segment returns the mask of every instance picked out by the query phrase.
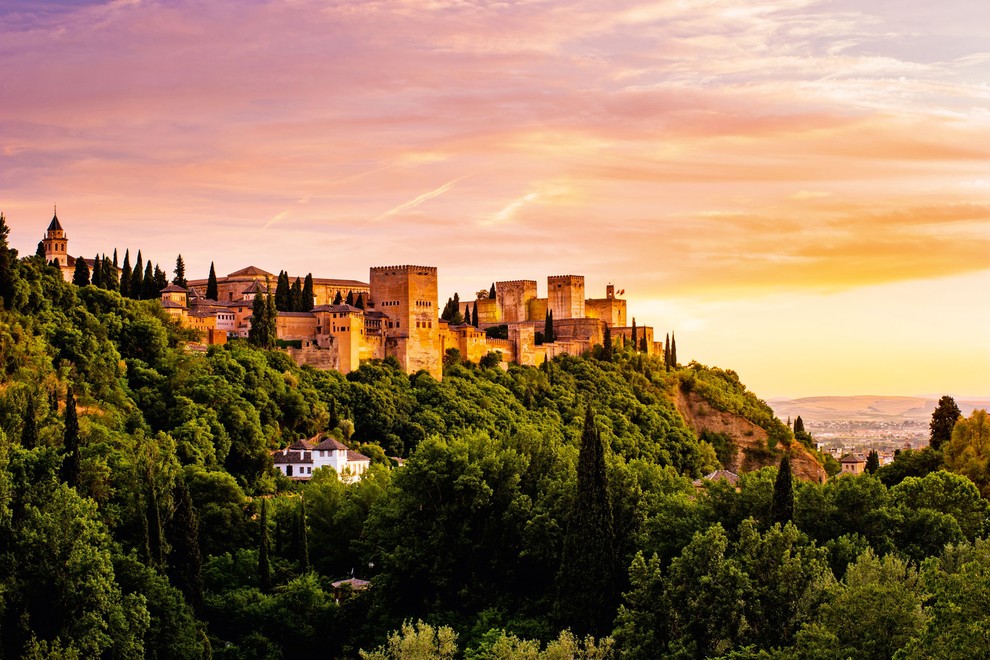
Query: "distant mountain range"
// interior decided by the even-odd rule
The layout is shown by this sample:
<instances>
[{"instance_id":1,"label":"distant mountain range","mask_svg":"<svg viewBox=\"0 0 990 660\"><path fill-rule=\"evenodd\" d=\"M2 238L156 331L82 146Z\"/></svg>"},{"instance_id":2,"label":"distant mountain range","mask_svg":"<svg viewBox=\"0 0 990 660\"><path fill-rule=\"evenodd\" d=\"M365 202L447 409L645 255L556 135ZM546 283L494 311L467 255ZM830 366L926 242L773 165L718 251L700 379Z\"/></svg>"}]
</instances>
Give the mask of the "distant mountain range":
<instances>
[{"instance_id":1,"label":"distant mountain range","mask_svg":"<svg viewBox=\"0 0 990 660\"><path fill-rule=\"evenodd\" d=\"M857 396L828 396L806 397L794 399L782 398L771 399L767 402L781 420L792 419L800 415L806 424L812 424L836 421L880 421L899 422L910 421L928 424L937 405L938 397L877 396L867 395ZM990 409L990 399L955 399L964 416L968 416L974 409L981 408Z\"/></svg>"}]
</instances>

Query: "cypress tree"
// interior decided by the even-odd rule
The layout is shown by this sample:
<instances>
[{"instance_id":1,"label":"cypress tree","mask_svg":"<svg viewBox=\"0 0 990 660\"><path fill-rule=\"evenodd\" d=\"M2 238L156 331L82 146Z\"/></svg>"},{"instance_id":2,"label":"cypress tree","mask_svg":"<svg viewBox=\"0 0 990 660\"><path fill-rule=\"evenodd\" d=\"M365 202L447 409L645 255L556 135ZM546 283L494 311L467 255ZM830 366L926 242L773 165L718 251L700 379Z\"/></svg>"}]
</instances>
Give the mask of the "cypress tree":
<instances>
[{"instance_id":1,"label":"cypress tree","mask_svg":"<svg viewBox=\"0 0 990 660\"><path fill-rule=\"evenodd\" d=\"M32 449L38 445L38 429L36 415L36 402L34 393L30 392L27 397L26 406L23 419L23 424L21 434L21 444L24 449Z\"/></svg>"},{"instance_id":2,"label":"cypress tree","mask_svg":"<svg viewBox=\"0 0 990 660\"><path fill-rule=\"evenodd\" d=\"M465 323L469 325L474 325L472 318L472 314L471 303L467 303L465 310Z\"/></svg>"},{"instance_id":3,"label":"cypress tree","mask_svg":"<svg viewBox=\"0 0 990 660\"><path fill-rule=\"evenodd\" d=\"M205 297L209 300L218 301L218 284L214 264L211 260L211 263Z\"/></svg>"},{"instance_id":4,"label":"cypress tree","mask_svg":"<svg viewBox=\"0 0 990 660\"><path fill-rule=\"evenodd\" d=\"M489 294L489 299L496 299L496 290L495 283L493 282L490 289Z\"/></svg>"},{"instance_id":5,"label":"cypress tree","mask_svg":"<svg viewBox=\"0 0 990 660\"><path fill-rule=\"evenodd\" d=\"M202 575L202 558L198 539L199 523L188 488L183 478L179 476L176 480L174 492L175 508L170 527L170 538L172 550L169 559L169 576L174 584L180 589L194 610L200 611L202 607L203 584Z\"/></svg>"},{"instance_id":6,"label":"cypress tree","mask_svg":"<svg viewBox=\"0 0 990 660\"><path fill-rule=\"evenodd\" d=\"M345 304L352 306L353 306L355 301L354 299L354 295L352 290L349 290L345 300Z\"/></svg>"},{"instance_id":7,"label":"cypress tree","mask_svg":"<svg viewBox=\"0 0 990 660\"><path fill-rule=\"evenodd\" d=\"M115 263L110 258L103 254L103 271L104 289L112 291L119 291L119 283L117 267Z\"/></svg>"},{"instance_id":8,"label":"cypress tree","mask_svg":"<svg viewBox=\"0 0 990 660\"><path fill-rule=\"evenodd\" d=\"M553 324L553 314L551 309L547 313L545 320L544 337L544 343L553 343L555 339Z\"/></svg>"},{"instance_id":9,"label":"cypress tree","mask_svg":"<svg viewBox=\"0 0 990 660\"><path fill-rule=\"evenodd\" d=\"M258 563L259 581L260 587L263 592L268 592L271 587L271 571L269 553L269 540L267 508L267 499L262 497L260 519L260 533Z\"/></svg>"},{"instance_id":10,"label":"cypress tree","mask_svg":"<svg viewBox=\"0 0 990 660\"><path fill-rule=\"evenodd\" d=\"M255 295L253 302L251 327L249 331L249 343L262 348L270 348L274 346L276 322L275 316L277 312L272 294L265 295L260 293Z\"/></svg>"},{"instance_id":11,"label":"cypress tree","mask_svg":"<svg viewBox=\"0 0 990 660\"><path fill-rule=\"evenodd\" d=\"M160 297L161 290L165 288L169 285L166 272L156 264L154 269L154 273L152 279L152 285L148 287L149 291L148 299Z\"/></svg>"},{"instance_id":12,"label":"cypress tree","mask_svg":"<svg viewBox=\"0 0 990 660\"><path fill-rule=\"evenodd\" d=\"M357 298L355 302L355 307L359 308L360 309L365 309L365 304L363 296L363 293L360 293Z\"/></svg>"},{"instance_id":13,"label":"cypress tree","mask_svg":"<svg viewBox=\"0 0 990 660\"><path fill-rule=\"evenodd\" d=\"M99 254L96 254L94 260L94 264L91 276L90 281L95 287L104 288L102 266L103 262Z\"/></svg>"},{"instance_id":14,"label":"cypress tree","mask_svg":"<svg viewBox=\"0 0 990 660\"><path fill-rule=\"evenodd\" d=\"M649 348L648 347L648 342L647 335L645 327L641 339L640 350L644 353L648 353Z\"/></svg>"},{"instance_id":15,"label":"cypress tree","mask_svg":"<svg viewBox=\"0 0 990 660\"><path fill-rule=\"evenodd\" d=\"M149 300L159 298L160 288L157 287L156 274L153 270L151 261L149 259L146 264L142 285L141 299ZM162 279L168 280L162 271Z\"/></svg>"},{"instance_id":16,"label":"cypress tree","mask_svg":"<svg viewBox=\"0 0 990 660\"><path fill-rule=\"evenodd\" d=\"M185 267L183 258L180 253L176 258L175 274L175 278L173 279L173 283L183 288L187 288L188 286L187 280L185 274Z\"/></svg>"},{"instance_id":17,"label":"cypress tree","mask_svg":"<svg viewBox=\"0 0 990 660\"><path fill-rule=\"evenodd\" d=\"M312 273L308 273L304 280L300 305L300 311L307 312L313 310L315 295ZM364 308L363 297L359 296L356 305L362 309Z\"/></svg>"},{"instance_id":18,"label":"cypress tree","mask_svg":"<svg viewBox=\"0 0 990 660\"><path fill-rule=\"evenodd\" d=\"M613 345L610 325L606 324L604 331L602 358L604 361L611 362L613 358Z\"/></svg>"},{"instance_id":19,"label":"cypress tree","mask_svg":"<svg viewBox=\"0 0 990 660\"><path fill-rule=\"evenodd\" d=\"M472 321L474 327L479 328L479 315L478 304L476 300L474 307Z\"/></svg>"},{"instance_id":20,"label":"cypress tree","mask_svg":"<svg viewBox=\"0 0 990 660\"><path fill-rule=\"evenodd\" d=\"M664 362L665 370L669 372L671 368L670 361L670 336L668 332L665 337L664 348Z\"/></svg>"},{"instance_id":21,"label":"cypress tree","mask_svg":"<svg viewBox=\"0 0 990 660\"><path fill-rule=\"evenodd\" d=\"M120 293L126 297L130 297L130 291L132 271L129 259L129 249L125 251L125 256L123 262L122 271L120 277Z\"/></svg>"},{"instance_id":22,"label":"cypress tree","mask_svg":"<svg viewBox=\"0 0 990 660\"><path fill-rule=\"evenodd\" d=\"M636 321L633 317L631 329L631 333L632 347L634 352L638 350L638 335Z\"/></svg>"},{"instance_id":23,"label":"cypress tree","mask_svg":"<svg viewBox=\"0 0 990 660\"><path fill-rule=\"evenodd\" d=\"M558 575L558 589L557 612L561 627L570 627L578 636L606 634L611 628L616 602L616 575L617 561L614 544L613 514L609 496L604 449L591 406L588 402L577 465L577 488L565 535L561 566Z\"/></svg>"},{"instance_id":24,"label":"cypress tree","mask_svg":"<svg viewBox=\"0 0 990 660\"><path fill-rule=\"evenodd\" d=\"M939 450L951 440L953 428L962 414L952 396L942 396L939 401L930 421L930 446L934 449Z\"/></svg>"},{"instance_id":25,"label":"cypress tree","mask_svg":"<svg viewBox=\"0 0 990 660\"><path fill-rule=\"evenodd\" d=\"M301 572L305 573L310 571L310 567L308 545L308 537L306 517L306 505L305 496L301 496L299 518L298 522L299 526L298 537L299 535L299 550L300 554L299 559Z\"/></svg>"},{"instance_id":26,"label":"cypress tree","mask_svg":"<svg viewBox=\"0 0 990 660\"><path fill-rule=\"evenodd\" d=\"M288 311L296 312L303 311L302 308L302 284L300 279L298 276L291 285L290 292L290 296L289 298L290 302Z\"/></svg>"},{"instance_id":27,"label":"cypress tree","mask_svg":"<svg viewBox=\"0 0 990 660\"><path fill-rule=\"evenodd\" d=\"M770 515L772 523L778 523L784 525L793 519L794 509L794 492L789 457L786 453L780 463L777 477L775 481Z\"/></svg>"},{"instance_id":28,"label":"cypress tree","mask_svg":"<svg viewBox=\"0 0 990 660\"><path fill-rule=\"evenodd\" d=\"M794 420L794 425L793 430L795 435L799 433L804 433L805 431L803 420L800 415Z\"/></svg>"},{"instance_id":29,"label":"cypress tree","mask_svg":"<svg viewBox=\"0 0 990 660\"><path fill-rule=\"evenodd\" d=\"M880 467L878 454L876 450L871 450L867 458L865 468L866 472L870 474L874 474Z\"/></svg>"},{"instance_id":30,"label":"cypress tree","mask_svg":"<svg viewBox=\"0 0 990 660\"><path fill-rule=\"evenodd\" d=\"M333 302L334 305L338 305L342 304L343 300L340 290L338 290L335 295Z\"/></svg>"},{"instance_id":31,"label":"cypress tree","mask_svg":"<svg viewBox=\"0 0 990 660\"><path fill-rule=\"evenodd\" d=\"M671 362L672 368L677 368L678 363L676 347L676 338L675 333L672 333L671 338Z\"/></svg>"},{"instance_id":32,"label":"cypress tree","mask_svg":"<svg viewBox=\"0 0 990 660\"><path fill-rule=\"evenodd\" d=\"M161 566L163 559L163 532L160 507L158 501L157 491L154 480L153 468L150 460L148 460L145 467L146 486L148 497L148 505L146 511L149 532L148 537L149 561L152 566Z\"/></svg>"},{"instance_id":33,"label":"cypress tree","mask_svg":"<svg viewBox=\"0 0 990 660\"><path fill-rule=\"evenodd\" d=\"M112 264L115 270L118 268L118 253L116 248L115 248L113 253Z\"/></svg>"},{"instance_id":34,"label":"cypress tree","mask_svg":"<svg viewBox=\"0 0 990 660\"><path fill-rule=\"evenodd\" d=\"M35 256L40 258L44 260L47 256L45 250L43 241L39 241L38 246L37 244L36 252Z\"/></svg>"},{"instance_id":35,"label":"cypress tree","mask_svg":"<svg viewBox=\"0 0 990 660\"><path fill-rule=\"evenodd\" d=\"M73 278L73 284L77 286L87 286L90 282L90 270L83 257L81 256L75 260L75 268Z\"/></svg>"},{"instance_id":36,"label":"cypress tree","mask_svg":"<svg viewBox=\"0 0 990 660\"><path fill-rule=\"evenodd\" d=\"M143 267L143 263L141 251L139 250L134 267L131 274L129 296L134 299L141 299L143 292L144 286Z\"/></svg>"},{"instance_id":37,"label":"cypress tree","mask_svg":"<svg viewBox=\"0 0 990 660\"><path fill-rule=\"evenodd\" d=\"M266 348L272 348L276 345L277 335L277 320L278 312L275 306L273 295L269 292L265 299L267 316L266 321L267 325L266 332L268 338Z\"/></svg>"},{"instance_id":38,"label":"cypress tree","mask_svg":"<svg viewBox=\"0 0 990 660\"><path fill-rule=\"evenodd\" d=\"M14 286L16 275L15 266L17 255L16 250L11 249L8 242L9 230L4 215L0 211L0 297L5 308L10 309L13 302Z\"/></svg>"},{"instance_id":39,"label":"cypress tree","mask_svg":"<svg viewBox=\"0 0 990 660\"><path fill-rule=\"evenodd\" d=\"M70 384L67 389L66 402L64 414L63 459L61 471L62 480L72 488L78 485L81 466L81 459L79 445L79 427L75 399L72 387Z\"/></svg>"},{"instance_id":40,"label":"cypress tree","mask_svg":"<svg viewBox=\"0 0 990 660\"><path fill-rule=\"evenodd\" d=\"M329 408L329 415L328 426L331 430L336 428L340 423L340 419L338 413L337 402L335 398L331 398Z\"/></svg>"},{"instance_id":41,"label":"cypress tree","mask_svg":"<svg viewBox=\"0 0 990 660\"><path fill-rule=\"evenodd\" d=\"M276 308L280 311L290 311L290 286L287 272L283 270L278 274L275 296L275 300Z\"/></svg>"}]
</instances>

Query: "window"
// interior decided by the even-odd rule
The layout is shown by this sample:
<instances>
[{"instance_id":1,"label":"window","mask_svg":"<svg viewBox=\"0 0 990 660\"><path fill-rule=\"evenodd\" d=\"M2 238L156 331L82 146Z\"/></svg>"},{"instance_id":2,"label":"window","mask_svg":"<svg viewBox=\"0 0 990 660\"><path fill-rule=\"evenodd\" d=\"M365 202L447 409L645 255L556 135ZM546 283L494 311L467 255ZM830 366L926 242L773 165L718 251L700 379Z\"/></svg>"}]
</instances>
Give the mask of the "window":
<instances>
[{"instance_id":1,"label":"window","mask_svg":"<svg viewBox=\"0 0 990 660\"><path fill-rule=\"evenodd\" d=\"M292 465L288 465L287 467L286 465L286 476L293 476L293 467Z\"/></svg>"}]
</instances>

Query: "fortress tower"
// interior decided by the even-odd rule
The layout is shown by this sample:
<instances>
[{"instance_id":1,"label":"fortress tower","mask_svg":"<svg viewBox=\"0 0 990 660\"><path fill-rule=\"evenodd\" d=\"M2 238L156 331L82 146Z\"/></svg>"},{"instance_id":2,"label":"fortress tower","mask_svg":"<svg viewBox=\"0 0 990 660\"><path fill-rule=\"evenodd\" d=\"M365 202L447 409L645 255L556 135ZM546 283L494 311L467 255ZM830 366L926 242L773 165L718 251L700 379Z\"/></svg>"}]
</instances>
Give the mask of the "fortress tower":
<instances>
[{"instance_id":1,"label":"fortress tower","mask_svg":"<svg viewBox=\"0 0 990 660\"><path fill-rule=\"evenodd\" d=\"M54 260L58 261L60 267L64 268L69 266L67 246L67 237L57 217L57 208L48 227L43 243L46 261L50 263Z\"/></svg>"},{"instance_id":2,"label":"fortress tower","mask_svg":"<svg viewBox=\"0 0 990 660\"><path fill-rule=\"evenodd\" d=\"M370 292L375 311L386 314L387 319L382 329L386 337L385 353L396 358L409 374L423 368L439 379L442 375L439 332L437 267L402 265L401 266L375 267L370 269Z\"/></svg>"},{"instance_id":3,"label":"fortress tower","mask_svg":"<svg viewBox=\"0 0 990 660\"><path fill-rule=\"evenodd\" d=\"M585 303L584 276L565 275L561 276L548 276L548 308L553 314L555 320L562 319L579 319L585 317Z\"/></svg>"},{"instance_id":4,"label":"fortress tower","mask_svg":"<svg viewBox=\"0 0 990 660\"><path fill-rule=\"evenodd\" d=\"M537 297L537 282L532 280L516 280L512 281L501 281L496 283L496 290L498 306L501 310L501 317L499 321L505 323L510 323L530 320L528 310L530 302Z\"/></svg>"}]
</instances>

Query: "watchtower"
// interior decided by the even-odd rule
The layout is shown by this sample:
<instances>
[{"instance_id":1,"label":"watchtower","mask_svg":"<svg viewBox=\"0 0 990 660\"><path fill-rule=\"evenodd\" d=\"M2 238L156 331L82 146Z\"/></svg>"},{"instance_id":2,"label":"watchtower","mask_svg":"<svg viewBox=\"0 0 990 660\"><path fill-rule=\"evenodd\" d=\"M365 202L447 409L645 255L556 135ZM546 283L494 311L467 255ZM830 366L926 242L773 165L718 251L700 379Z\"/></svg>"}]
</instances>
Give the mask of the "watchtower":
<instances>
[{"instance_id":1,"label":"watchtower","mask_svg":"<svg viewBox=\"0 0 990 660\"><path fill-rule=\"evenodd\" d=\"M54 260L58 261L60 267L68 267L67 236L57 217L57 207L54 214L43 241L43 245L46 261L50 263Z\"/></svg>"},{"instance_id":2,"label":"watchtower","mask_svg":"<svg viewBox=\"0 0 990 660\"><path fill-rule=\"evenodd\" d=\"M375 310L383 313L388 317L382 330L386 338L386 354L395 357L409 374L423 368L438 378L442 375L439 337L437 268L424 266L401 265L370 268L370 292L375 304Z\"/></svg>"},{"instance_id":3,"label":"watchtower","mask_svg":"<svg viewBox=\"0 0 990 660\"><path fill-rule=\"evenodd\" d=\"M585 317L585 303L584 276L562 275L562 276L548 276L548 308L553 314L555 320L562 319L579 319Z\"/></svg>"}]
</instances>

